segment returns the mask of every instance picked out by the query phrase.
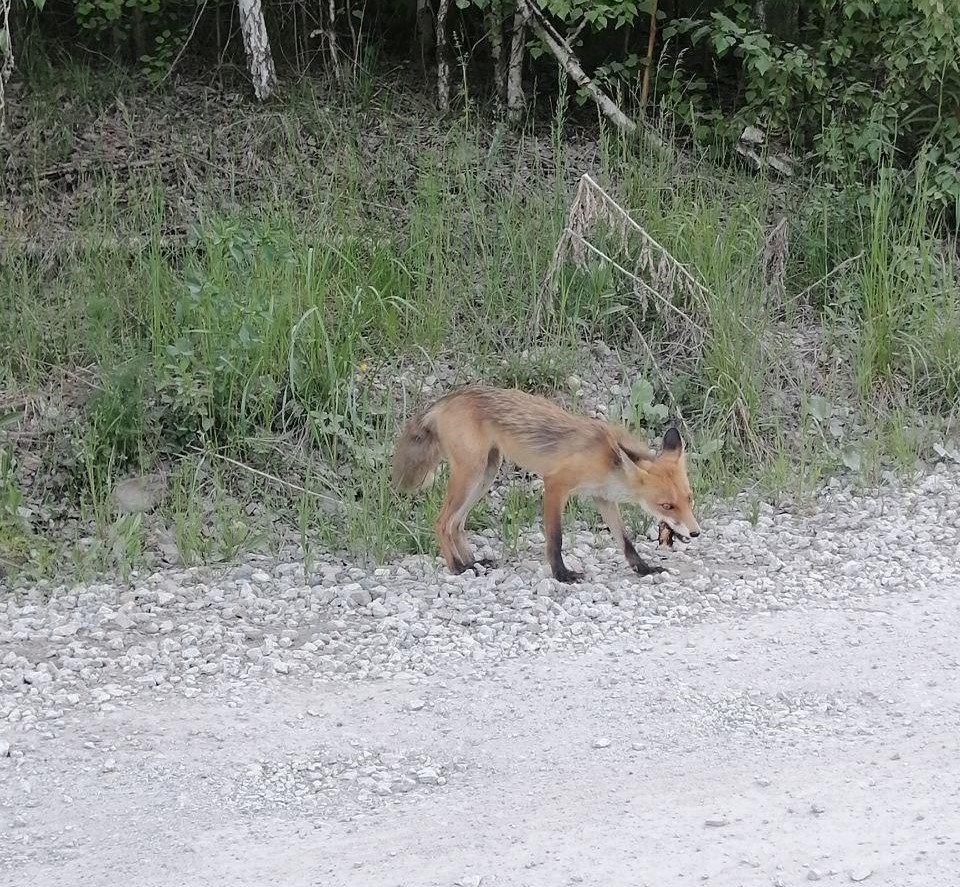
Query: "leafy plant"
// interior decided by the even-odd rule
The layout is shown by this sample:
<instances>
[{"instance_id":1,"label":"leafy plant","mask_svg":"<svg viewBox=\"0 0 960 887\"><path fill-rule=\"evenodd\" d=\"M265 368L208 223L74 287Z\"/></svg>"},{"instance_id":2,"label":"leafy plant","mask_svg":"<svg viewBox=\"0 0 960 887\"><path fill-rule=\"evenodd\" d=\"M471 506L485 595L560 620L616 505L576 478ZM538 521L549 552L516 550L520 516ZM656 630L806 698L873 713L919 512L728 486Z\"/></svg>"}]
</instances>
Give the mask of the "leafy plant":
<instances>
[{"instance_id":1,"label":"leafy plant","mask_svg":"<svg viewBox=\"0 0 960 887\"><path fill-rule=\"evenodd\" d=\"M724 72L712 97L727 113L715 123L719 138L736 141L745 126L762 125L773 139L793 142L799 149L811 151L816 162L833 178L846 182L861 181L885 161L909 164L922 155L933 168L928 180L932 198L952 205L960 199L960 121L950 109L953 98L960 93L960 15L941 0L890 0L804 3L804 16L783 36L772 35L757 14L771 4L727 0L705 17L676 19L664 31L680 50L686 42L705 49ZM698 96L705 106L709 97L703 91ZM737 87L728 89L732 77Z\"/></svg>"},{"instance_id":2,"label":"leafy plant","mask_svg":"<svg viewBox=\"0 0 960 887\"><path fill-rule=\"evenodd\" d=\"M628 427L659 427L667 418L670 412L665 404L657 402L653 385L648 379L641 377L632 383L626 396L613 403L610 410L611 418L624 424Z\"/></svg>"}]
</instances>

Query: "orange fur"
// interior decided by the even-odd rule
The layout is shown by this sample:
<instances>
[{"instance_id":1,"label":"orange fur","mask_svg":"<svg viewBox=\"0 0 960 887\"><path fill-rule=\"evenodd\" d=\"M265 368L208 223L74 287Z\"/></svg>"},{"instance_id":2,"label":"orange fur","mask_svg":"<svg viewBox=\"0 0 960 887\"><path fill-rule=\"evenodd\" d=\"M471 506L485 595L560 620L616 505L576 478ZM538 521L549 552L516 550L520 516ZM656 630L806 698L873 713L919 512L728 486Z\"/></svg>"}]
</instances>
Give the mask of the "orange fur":
<instances>
[{"instance_id":1,"label":"orange fur","mask_svg":"<svg viewBox=\"0 0 960 887\"><path fill-rule=\"evenodd\" d=\"M476 386L453 391L411 420L398 441L393 460L393 479L399 488L410 493L422 488L443 458L450 464L450 478L444 502L435 527L441 551L451 571L460 572L474 565L463 527L470 510L489 490L504 458L544 478L544 523L548 556L554 576L564 582L581 578L564 567L561 555L561 520L566 501L572 493L592 497L614 536L620 536L628 563L641 574L660 571L641 560L623 526L618 502L633 502L683 536L699 536L681 438L675 429L668 430L658 455L623 427L568 412L544 398L519 391Z\"/></svg>"}]
</instances>

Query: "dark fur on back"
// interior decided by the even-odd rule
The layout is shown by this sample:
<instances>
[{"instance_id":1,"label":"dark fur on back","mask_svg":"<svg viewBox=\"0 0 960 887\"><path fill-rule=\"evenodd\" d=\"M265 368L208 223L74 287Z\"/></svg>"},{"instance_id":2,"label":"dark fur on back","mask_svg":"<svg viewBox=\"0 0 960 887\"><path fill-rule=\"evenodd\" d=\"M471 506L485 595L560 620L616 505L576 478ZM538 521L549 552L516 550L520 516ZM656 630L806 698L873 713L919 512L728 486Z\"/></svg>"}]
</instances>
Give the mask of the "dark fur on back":
<instances>
[{"instance_id":1,"label":"dark fur on back","mask_svg":"<svg viewBox=\"0 0 960 887\"><path fill-rule=\"evenodd\" d=\"M392 466L392 481L403 492L415 492L420 489L440 461L441 453L435 433L428 423L428 413L421 413L410 420L397 443L394 454Z\"/></svg>"},{"instance_id":2,"label":"dark fur on back","mask_svg":"<svg viewBox=\"0 0 960 887\"><path fill-rule=\"evenodd\" d=\"M515 389L507 390L477 387L460 390L479 406L485 419L504 431L509 433L532 450L549 453L576 443L588 444L594 437L601 437L605 434L603 422L570 413L550 401Z\"/></svg>"}]
</instances>

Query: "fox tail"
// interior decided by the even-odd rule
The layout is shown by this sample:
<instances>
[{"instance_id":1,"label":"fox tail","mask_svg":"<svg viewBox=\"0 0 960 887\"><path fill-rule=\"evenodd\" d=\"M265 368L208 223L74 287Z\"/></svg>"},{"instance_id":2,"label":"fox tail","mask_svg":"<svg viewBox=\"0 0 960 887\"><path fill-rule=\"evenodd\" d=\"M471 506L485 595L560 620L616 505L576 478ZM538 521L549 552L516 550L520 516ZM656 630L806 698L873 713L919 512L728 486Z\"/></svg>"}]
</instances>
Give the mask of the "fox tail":
<instances>
[{"instance_id":1,"label":"fox tail","mask_svg":"<svg viewBox=\"0 0 960 887\"><path fill-rule=\"evenodd\" d=\"M395 486L403 492L410 493L417 492L433 479L434 473L441 459L441 452L437 436L429 421L428 414L420 414L411 419L400 436L394 452L392 466L392 479Z\"/></svg>"}]
</instances>

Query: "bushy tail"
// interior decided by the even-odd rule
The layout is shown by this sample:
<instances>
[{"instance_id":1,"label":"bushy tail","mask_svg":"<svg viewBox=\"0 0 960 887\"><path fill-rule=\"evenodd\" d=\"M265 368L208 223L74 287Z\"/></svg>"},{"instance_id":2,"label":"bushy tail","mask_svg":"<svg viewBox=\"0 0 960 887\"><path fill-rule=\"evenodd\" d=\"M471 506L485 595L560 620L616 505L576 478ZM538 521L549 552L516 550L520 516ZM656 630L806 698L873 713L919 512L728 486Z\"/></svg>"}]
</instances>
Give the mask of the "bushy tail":
<instances>
[{"instance_id":1,"label":"bushy tail","mask_svg":"<svg viewBox=\"0 0 960 887\"><path fill-rule=\"evenodd\" d=\"M412 493L421 489L431 477L441 459L441 452L435 432L430 426L425 414L421 414L410 420L398 441L394 453L392 467L392 478L394 485L403 492Z\"/></svg>"}]
</instances>

